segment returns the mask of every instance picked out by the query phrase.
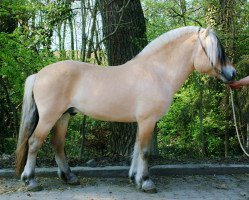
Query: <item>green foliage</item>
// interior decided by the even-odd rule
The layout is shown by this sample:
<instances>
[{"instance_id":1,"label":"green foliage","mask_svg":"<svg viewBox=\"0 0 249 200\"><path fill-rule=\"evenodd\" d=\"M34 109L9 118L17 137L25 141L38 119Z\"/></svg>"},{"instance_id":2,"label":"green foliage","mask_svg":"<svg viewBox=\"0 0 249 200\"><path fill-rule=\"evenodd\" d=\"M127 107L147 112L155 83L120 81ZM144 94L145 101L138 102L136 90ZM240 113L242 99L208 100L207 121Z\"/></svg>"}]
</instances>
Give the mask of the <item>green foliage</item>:
<instances>
[{"instance_id":1,"label":"green foliage","mask_svg":"<svg viewBox=\"0 0 249 200\"><path fill-rule=\"evenodd\" d=\"M0 54L0 75L3 82L0 84L4 84L6 88L6 91L0 95L2 112L0 112L5 116L0 120L3 122L2 126L5 127L1 133L7 135L16 135L16 128L12 128L17 125L13 123L14 116L20 116L21 107L24 82L27 76L38 71L40 69L45 66L49 63L54 62L56 59L49 54L43 51L37 52L29 48L30 41L22 41L20 32L17 30L12 34L0 33L0 45L1 49ZM13 122L11 124L5 124L6 120L10 120ZM12 150L14 152L15 145L9 146ZM5 101L7 94L9 97L9 101ZM11 107L11 110L9 111L8 107ZM15 123L19 121L17 118ZM6 113L2 113L5 110ZM5 93L8 91L8 94Z\"/></svg>"},{"instance_id":2,"label":"green foliage","mask_svg":"<svg viewBox=\"0 0 249 200\"><path fill-rule=\"evenodd\" d=\"M230 153L233 154L238 150L238 145L233 127L232 116L227 89L218 81L199 74L195 73L189 79L178 93L174 96L173 103L168 113L159 121L158 126L159 131L158 138L158 142L161 155L168 156L199 156L203 155L203 148L206 148L206 156L224 156L224 149L225 133L229 133L230 141ZM229 5L216 0L206 1L204 0L200 1L194 0L190 1L178 0L179 1L163 0L154 1L148 0L143 0L144 13L147 20L147 33L149 40L153 39L167 31L186 25L192 25L205 27L209 26L213 27L218 34L231 60L235 62L238 66L239 77L243 77L249 74L248 67L248 52L249 43L248 38L249 33L248 20L248 1L241 1L238 3L231 1ZM244 108L242 114L248 118L249 107L247 102L248 98L248 89L244 88L240 96L242 100L238 109ZM200 116L200 112L202 117L202 122Z\"/></svg>"},{"instance_id":3,"label":"green foliage","mask_svg":"<svg viewBox=\"0 0 249 200\"><path fill-rule=\"evenodd\" d=\"M38 71L45 66L58 60L51 51L51 37L54 30L59 30L68 19L75 18L69 1L59 0L54 1L2 0L0 6L0 104L0 153L14 153L22 101L23 87L26 77ZM166 157L201 157L204 153L202 149L206 149L206 156L224 156L224 148L225 134L229 133L229 155L241 155L235 134L232 121L228 89L217 80L194 73L186 82L180 91L174 96L173 103L168 113L158 123L158 142L160 154ZM238 79L249 74L249 24L249 2L244 0L238 2L232 1L232 5L223 6L222 1L214 0L209 1L185 0L142 0L143 8L147 23L147 36L149 41L168 31L181 26L192 25L205 27L210 26L217 32L230 58L237 65ZM108 123L96 121L87 117L87 131L84 142L85 142L84 158L89 159L93 157L108 155L110 151L109 143L110 131ZM68 156L73 159L79 157L82 137L81 132L82 116L76 115L70 122L66 139L65 148ZM248 101L249 90L244 88L235 94L237 113L239 118L240 130L244 132L248 119L249 106ZM39 157L53 157L50 141L52 133L39 153ZM61 60L68 57L62 44L61 48ZM96 53L105 54L102 50Z\"/></svg>"},{"instance_id":4,"label":"green foliage","mask_svg":"<svg viewBox=\"0 0 249 200\"><path fill-rule=\"evenodd\" d=\"M181 89L174 97L173 103L169 111L158 123L159 131L159 146L163 149L165 149L164 155L168 154L167 147L173 146L180 149L183 157L188 155L183 152L189 152L193 151L190 155L200 157L202 154L202 139L200 133L200 97L199 95L202 90L203 94L202 105L204 105L202 109L202 115L203 119L202 124L202 131L206 138L206 145L207 150L210 155L218 155L222 150L222 146L223 142L221 138L222 136L224 139L225 121L222 117L220 110L217 106L221 100L222 94L212 90L207 89L207 84L209 80L206 76L201 76L200 74L194 73Z\"/></svg>"},{"instance_id":5,"label":"green foliage","mask_svg":"<svg viewBox=\"0 0 249 200\"><path fill-rule=\"evenodd\" d=\"M0 28L0 72L1 88L0 101L1 105L0 110L1 115L0 120L1 129L0 138L5 138L0 141L3 144L11 140L11 137L16 138L18 130L19 119L21 108L24 82L27 76L31 75L50 63L55 62L56 59L51 52L47 50L34 48L34 43L37 43L36 38L28 29L27 22L34 12L35 8L31 9L31 8L27 1L16 1L6 0L1 2L0 11L0 23L6 26ZM15 148L15 145L8 145L7 152L14 152ZM4 145L0 145L0 152L6 151L6 147ZM11 22L15 25L10 29L7 28ZM42 44L43 40L38 42ZM11 21L6 20L11 18ZM16 25L18 21L19 26Z\"/></svg>"},{"instance_id":6,"label":"green foliage","mask_svg":"<svg viewBox=\"0 0 249 200\"><path fill-rule=\"evenodd\" d=\"M147 0L143 0L144 11L145 17L147 20L147 35L149 40L155 39L155 38L163 33L173 29L178 28L182 26L192 25L199 26L205 26L203 7L203 1L182 1L180 0L176 2L175 0L161 0L155 1Z\"/></svg>"}]
</instances>

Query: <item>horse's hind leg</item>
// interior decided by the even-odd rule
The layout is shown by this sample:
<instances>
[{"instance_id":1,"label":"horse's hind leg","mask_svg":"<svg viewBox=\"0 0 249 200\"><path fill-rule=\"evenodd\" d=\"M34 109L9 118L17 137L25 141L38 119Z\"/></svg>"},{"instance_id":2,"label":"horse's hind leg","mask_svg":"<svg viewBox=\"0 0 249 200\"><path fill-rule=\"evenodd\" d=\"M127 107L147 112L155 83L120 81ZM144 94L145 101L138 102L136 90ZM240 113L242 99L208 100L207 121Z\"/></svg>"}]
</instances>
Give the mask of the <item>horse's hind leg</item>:
<instances>
[{"instance_id":1,"label":"horse's hind leg","mask_svg":"<svg viewBox=\"0 0 249 200\"><path fill-rule=\"evenodd\" d=\"M137 166L135 178L136 183L139 188L146 192L156 192L156 188L154 184L150 178L149 179L148 163L149 151L153 132L155 125L155 120L148 118L148 119L138 122L138 132L135 147L137 146L138 155L137 158Z\"/></svg>"},{"instance_id":2,"label":"horse's hind leg","mask_svg":"<svg viewBox=\"0 0 249 200\"><path fill-rule=\"evenodd\" d=\"M55 153L55 159L59 168L58 169L58 173L59 177L69 184L79 184L77 177L72 173L66 159L64 149L65 137L67 129L70 116L70 114L65 112L57 122L54 127L54 134L52 139L52 143Z\"/></svg>"},{"instance_id":3,"label":"horse's hind leg","mask_svg":"<svg viewBox=\"0 0 249 200\"><path fill-rule=\"evenodd\" d=\"M37 126L29 139L28 143L29 147L28 150L28 154L26 164L24 168L24 170L21 176L21 179L26 183L28 191L29 190L36 191L41 189L41 188L37 183L34 177L35 177L35 171L36 159L38 151L41 147L43 143L54 124L53 120L49 121L49 122L44 120L40 116Z\"/></svg>"}]
</instances>

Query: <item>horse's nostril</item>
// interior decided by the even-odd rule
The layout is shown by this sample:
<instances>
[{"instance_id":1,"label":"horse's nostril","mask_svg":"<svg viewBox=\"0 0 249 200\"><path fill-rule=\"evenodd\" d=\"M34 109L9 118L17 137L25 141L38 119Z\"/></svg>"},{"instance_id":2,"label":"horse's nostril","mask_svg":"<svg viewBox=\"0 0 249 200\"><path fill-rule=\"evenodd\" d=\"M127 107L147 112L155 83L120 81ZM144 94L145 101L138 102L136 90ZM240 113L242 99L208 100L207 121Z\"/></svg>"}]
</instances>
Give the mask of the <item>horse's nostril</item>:
<instances>
[{"instance_id":1,"label":"horse's nostril","mask_svg":"<svg viewBox=\"0 0 249 200\"><path fill-rule=\"evenodd\" d=\"M236 75L236 71L234 69L233 73L233 77L237 76Z\"/></svg>"},{"instance_id":2,"label":"horse's nostril","mask_svg":"<svg viewBox=\"0 0 249 200\"><path fill-rule=\"evenodd\" d=\"M234 80L236 75L236 71L234 69L231 75L231 80L229 81L233 81Z\"/></svg>"}]
</instances>

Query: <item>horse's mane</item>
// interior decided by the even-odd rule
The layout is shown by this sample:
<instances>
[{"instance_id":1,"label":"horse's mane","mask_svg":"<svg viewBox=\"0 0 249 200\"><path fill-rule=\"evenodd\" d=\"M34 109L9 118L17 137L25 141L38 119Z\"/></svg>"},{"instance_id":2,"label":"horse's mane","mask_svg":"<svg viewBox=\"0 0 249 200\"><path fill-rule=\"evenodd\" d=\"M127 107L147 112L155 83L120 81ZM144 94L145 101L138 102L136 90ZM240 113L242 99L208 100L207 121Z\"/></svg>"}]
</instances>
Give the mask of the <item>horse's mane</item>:
<instances>
[{"instance_id":1,"label":"horse's mane","mask_svg":"<svg viewBox=\"0 0 249 200\"><path fill-rule=\"evenodd\" d=\"M146 54L153 51L154 50L156 50L175 39L176 39L182 36L183 35L194 32L198 32L199 27L193 26L185 26L187 27L183 27L172 30L165 33L160 36L154 40L149 43L140 53L140 55Z\"/></svg>"},{"instance_id":2,"label":"horse's mane","mask_svg":"<svg viewBox=\"0 0 249 200\"><path fill-rule=\"evenodd\" d=\"M153 52L159 49L166 44L184 35L192 33L196 33L197 34L200 28L201 27L193 26L185 26L187 27L183 27L172 30L163 34L154 40L149 43L139 54L140 55L145 55L149 53ZM207 54L211 62L216 65L219 61L222 66L226 64L227 60L223 47L220 42L215 33L211 30L208 31L208 36L206 40L206 44L205 46ZM205 30L202 27L201 30Z\"/></svg>"}]
</instances>

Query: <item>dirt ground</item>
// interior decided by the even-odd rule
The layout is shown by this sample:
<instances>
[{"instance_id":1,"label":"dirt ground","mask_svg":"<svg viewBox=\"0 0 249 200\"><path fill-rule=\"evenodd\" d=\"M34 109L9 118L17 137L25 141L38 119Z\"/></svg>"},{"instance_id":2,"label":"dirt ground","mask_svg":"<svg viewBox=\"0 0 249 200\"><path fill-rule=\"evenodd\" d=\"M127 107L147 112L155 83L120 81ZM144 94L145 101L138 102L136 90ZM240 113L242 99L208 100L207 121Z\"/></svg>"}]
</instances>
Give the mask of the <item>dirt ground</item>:
<instances>
[{"instance_id":1,"label":"dirt ground","mask_svg":"<svg viewBox=\"0 0 249 200\"><path fill-rule=\"evenodd\" d=\"M128 182L128 178L80 178L81 185L75 186L70 186L63 183L57 178L47 178L39 177L38 180L44 188L41 192L29 192L25 191L25 188L19 180L13 179L0 178L0 200L33 200L37 199L42 200L54 199L63 200L113 200L118 199L126 200L138 199L136 200L157 199L169 200L174 199L190 199L215 200L213 199L226 200L230 199L233 200L249 199L249 174L244 174L240 175L198 176L182 176L160 177L153 177L158 189L158 193L154 194L146 194L136 189L135 186Z\"/></svg>"}]
</instances>

